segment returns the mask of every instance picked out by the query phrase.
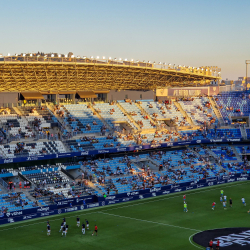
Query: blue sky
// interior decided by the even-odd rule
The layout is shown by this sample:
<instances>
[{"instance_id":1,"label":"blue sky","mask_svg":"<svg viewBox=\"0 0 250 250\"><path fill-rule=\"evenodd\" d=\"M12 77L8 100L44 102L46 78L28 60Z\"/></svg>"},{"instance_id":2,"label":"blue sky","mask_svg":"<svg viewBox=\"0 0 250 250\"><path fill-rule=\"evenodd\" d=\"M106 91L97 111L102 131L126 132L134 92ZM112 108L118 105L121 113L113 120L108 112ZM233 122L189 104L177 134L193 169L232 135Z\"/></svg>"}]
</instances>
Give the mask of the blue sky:
<instances>
[{"instance_id":1,"label":"blue sky","mask_svg":"<svg viewBox=\"0 0 250 250\"><path fill-rule=\"evenodd\" d=\"M117 57L139 60L144 60L194 66L218 66L222 68L222 78L236 79L240 76L245 76L245 60L250 58L250 20L249 16L250 0L212 0L208 1L198 0L156 0L152 1L144 0L52 0L31 1L27 0L16 0L8 1L0 0L0 26L1 30L0 53L7 55L7 53L35 52L40 51L66 53L72 51L75 55Z\"/></svg>"}]
</instances>

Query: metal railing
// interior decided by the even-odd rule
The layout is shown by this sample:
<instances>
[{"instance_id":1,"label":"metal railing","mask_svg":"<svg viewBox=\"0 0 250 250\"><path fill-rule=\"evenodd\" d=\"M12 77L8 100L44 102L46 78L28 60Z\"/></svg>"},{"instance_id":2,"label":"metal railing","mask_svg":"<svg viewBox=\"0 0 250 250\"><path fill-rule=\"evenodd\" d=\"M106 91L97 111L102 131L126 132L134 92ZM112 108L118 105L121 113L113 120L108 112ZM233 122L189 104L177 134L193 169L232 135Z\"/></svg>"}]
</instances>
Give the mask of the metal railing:
<instances>
[{"instance_id":1,"label":"metal railing","mask_svg":"<svg viewBox=\"0 0 250 250\"><path fill-rule=\"evenodd\" d=\"M104 58L106 57L101 58L97 57L97 58L90 57L90 58L71 55L69 58L67 55L53 54L44 55L22 54L23 55L9 56L4 56L0 55L0 61L7 62L32 62L55 63L75 63L101 65L123 66L136 67L142 67L151 69L155 69L168 70L189 73L201 75L206 76L220 77L221 75L220 73L221 69L215 66L194 67L181 65L170 64L159 62L158 63L149 61L130 60L119 58Z\"/></svg>"},{"instance_id":2,"label":"metal railing","mask_svg":"<svg viewBox=\"0 0 250 250\"><path fill-rule=\"evenodd\" d=\"M8 189L8 185L1 177L0 179L0 183L4 188Z\"/></svg>"}]
</instances>

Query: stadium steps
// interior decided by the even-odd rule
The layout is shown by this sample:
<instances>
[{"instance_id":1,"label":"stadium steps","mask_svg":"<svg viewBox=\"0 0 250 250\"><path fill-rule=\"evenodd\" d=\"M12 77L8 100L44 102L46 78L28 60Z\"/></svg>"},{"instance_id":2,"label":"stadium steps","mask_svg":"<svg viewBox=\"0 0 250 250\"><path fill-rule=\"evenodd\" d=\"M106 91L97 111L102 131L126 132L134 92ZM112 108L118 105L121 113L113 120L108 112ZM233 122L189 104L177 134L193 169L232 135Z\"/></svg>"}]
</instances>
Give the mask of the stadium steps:
<instances>
[{"instance_id":1,"label":"stadium steps","mask_svg":"<svg viewBox=\"0 0 250 250\"><path fill-rule=\"evenodd\" d=\"M119 109L125 114L130 121L130 122L134 124L137 129L137 130L141 130L139 125L136 123L134 119L132 119L132 118L127 112L120 104L118 101L116 104Z\"/></svg>"},{"instance_id":2,"label":"stadium steps","mask_svg":"<svg viewBox=\"0 0 250 250\"><path fill-rule=\"evenodd\" d=\"M210 102L214 112L219 122L220 126L224 126L225 124L224 120L218 107L216 102L215 102L214 98L209 96L208 98Z\"/></svg>"},{"instance_id":3,"label":"stadium steps","mask_svg":"<svg viewBox=\"0 0 250 250\"><path fill-rule=\"evenodd\" d=\"M149 166L150 167L150 171L151 170L154 172L156 172L163 176L165 175L160 171L159 170L159 163L156 161L148 157L147 158L147 162L146 166Z\"/></svg>"},{"instance_id":4,"label":"stadium steps","mask_svg":"<svg viewBox=\"0 0 250 250\"><path fill-rule=\"evenodd\" d=\"M50 103L46 103L47 108L49 109L56 118L58 121L67 131L72 132L72 128L68 125L64 123L64 119L59 116L58 114L54 113L54 105ZM65 109L64 105L63 107L65 116L68 116L67 113L68 112L67 109Z\"/></svg>"},{"instance_id":5,"label":"stadium steps","mask_svg":"<svg viewBox=\"0 0 250 250\"><path fill-rule=\"evenodd\" d=\"M137 107L141 110L142 114L143 114L147 115L150 121L155 125L156 125L156 122L155 122L147 111L141 107L139 103L135 102L134 102Z\"/></svg>"},{"instance_id":6,"label":"stadium steps","mask_svg":"<svg viewBox=\"0 0 250 250\"><path fill-rule=\"evenodd\" d=\"M17 108L19 107L13 107L14 110L18 115L23 116L23 114L20 109Z\"/></svg>"},{"instance_id":7,"label":"stadium steps","mask_svg":"<svg viewBox=\"0 0 250 250\"><path fill-rule=\"evenodd\" d=\"M242 162L242 158L240 156L238 152L234 146L231 146L232 149L235 154L236 157L238 162Z\"/></svg>"},{"instance_id":8,"label":"stadium steps","mask_svg":"<svg viewBox=\"0 0 250 250\"><path fill-rule=\"evenodd\" d=\"M206 148L209 153L209 155L213 156L215 159L219 159L220 157L213 152L208 146L207 148Z\"/></svg>"},{"instance_id":9,"label":"stadium steps","mask_svg":"<svg viewBox=\"0 0 250 250\"><path fill-rule=\"evenodd\" d=\"M240 127L241 134L242 138L246 140L247 138L246 128L242 127Z\"/></svg>"},{"instance_id":10,"label":"stadium steps","mask_svg":"<svg viewBox=\"0 0 250 250\"><path fill-rule=\"evenodd\" d=\"M110 132L114 132L114 130L103 118L95 109L91 103L92 102L87 103L87 105L89 105L91 110L92 110L93 113L95 113L95 116L102 121L102 122Z\"/></svg>"},{"instance_id":11,"label":"stadium steps","mask_svg":"<svg viewBox=\"0 0 250 250\"><path fill-rule=\"evenodd\" d=\"M187 122L193 127L195 127L195 125L191 118L190 118L186 112L178 102L174 101L173 100L174 105L179 109L183 116L184 117L188 118L187 119Z\"/></svg>"}]
</instances>

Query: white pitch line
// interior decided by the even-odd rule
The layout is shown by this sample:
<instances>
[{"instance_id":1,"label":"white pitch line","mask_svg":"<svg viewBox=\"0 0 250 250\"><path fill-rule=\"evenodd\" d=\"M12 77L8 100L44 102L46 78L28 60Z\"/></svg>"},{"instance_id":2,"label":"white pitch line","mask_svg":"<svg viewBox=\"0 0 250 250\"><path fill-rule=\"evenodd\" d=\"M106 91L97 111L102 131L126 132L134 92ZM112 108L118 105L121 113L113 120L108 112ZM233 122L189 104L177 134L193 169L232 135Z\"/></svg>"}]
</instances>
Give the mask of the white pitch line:
<instances>
[{"instance_id":1,"label":"white pitch line","mask_svg":"<svg viewBox=\"0 0 250 250\"><path fill-rule=\"evenodd\" d=\"M205 249L203 248L202 248L196 245L192 242L191 237L192 237L197 233L192 234L189 238L189 242L194 246L197 248L201 249Z\"/></svg>"},{"instance_id":2,"label":"white pitch line","mask_svg":"<svg viewBox=\"0 0 250 250\"><path fill-rule=\"evenodd\" d=\"M117 206L119 207L114 208L106 209L106 206L98 207L92 209L90 210L97 209L105 209L106 210L105 211L110 211L114 210L119 209L136 206L138 205L142 205L150 203L159 201L166 200L178 197L182 197L183 196L176 193L172 193L167 195L172 197L170 197L162 198L162 196L147 198L144 199L152 199L151 201L141 202L134 204L123 206L119 206L121 205L123 205L121 203L110 205L111 206ZM186 191L190 195L204 192L220 189L222 188L212 188L216 186L211 186L209 187L205 187L205 189L201 191L196 191L195 189ZM5 229L0 229L0 232L3 231L15 229L23 227L30 226L38 224L42 224L45 223L44 221L42 222L27 224L22 226L18 226ZM229 186L237 186L246 184L246 182L240 184L230 183ZM86 211L87 210L81 210L83 211L77 211L73 213L79 212L79 215ZM63 214L53 215L50 217L60 216L64 215ZM1 225L0 227L9 226L11 225L9 224L3 224L5 225ZM93 214L98 212L97 210L96 212L84 213L87 214ZM67 216L67 218L71 218L76 216L78 215L73 215L75 216ZM40 218L34 219L32 220L39 220L43 219L41 217ZM49 220L51 221L62 220L60 219L55 219L53 220ZM26 223L26 221L22 221L20 222L16 222L19 223ZM135 200L134 202L143 201L141 200ZM49 216L42 217L48 219ZM184 191L179 192L181 193L186 192ZM220 185L224 185L226 184L222 184ZM227 182L226 185L228 184ZM154 198L159 198L157 199Z\"/></svg>"},{"instance_id":3,"label":"white pitch line","mask_svg":"<svg viewBox=\"0 0 250 250\"><path fill-rule=\"evenodd\" d=\"M124 216L113 214L102 212L97 212L99 213L111 216L114 216L127 219L135 220L143 222L152 223L165 226L174 227L183 229L190 230L198 232L200 232L200 230L198 230L190 228L183 227L169 224L156 222L155 221L151 221L140 219Z\"/></svg>"}]
</instances>

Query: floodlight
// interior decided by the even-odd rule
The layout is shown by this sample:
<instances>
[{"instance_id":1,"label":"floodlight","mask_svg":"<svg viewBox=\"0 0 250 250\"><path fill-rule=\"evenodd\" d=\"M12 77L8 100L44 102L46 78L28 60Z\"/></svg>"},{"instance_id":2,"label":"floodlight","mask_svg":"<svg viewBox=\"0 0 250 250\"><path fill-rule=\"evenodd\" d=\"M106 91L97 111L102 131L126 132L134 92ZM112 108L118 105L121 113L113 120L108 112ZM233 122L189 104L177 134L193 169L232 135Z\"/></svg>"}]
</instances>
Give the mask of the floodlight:
<instances>
[{"instance_id":1,"label":"floodlight","mask_svg":"<svg viewBox=\"0 0 250 250\"><path fill-rule=\"evenodd\" d=\"M105 56L103 56L103 59L105 59Z\"/></svg>"},{"instance_id":2,"label":"floodlight","mask_svg":"<svg viewBox=\"0 0 250 250\"><path fill-rule=\"evenodd\" d=\"M95 57L98 59L99 59L99 56Z\"/></svg>"},{"instance_id":3,"label":"floodlight","mask_svg":"<svg viewBox=\"0 0 250 250\"><path fill-rule=\"evenodd\" d=\"M51 54L51 57L54 57L54 54Z\"/></svg>"},{"instance_id":4,"label":"floodlight","mask_svg":"<svg viewBox=\"0 0 250 250\"><path fill-rule=\"evenodd\" d=\"M110 60L113 58L109 57L109 61Z\"/></svg>"}]
</instances>

